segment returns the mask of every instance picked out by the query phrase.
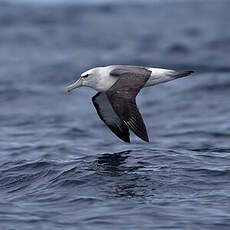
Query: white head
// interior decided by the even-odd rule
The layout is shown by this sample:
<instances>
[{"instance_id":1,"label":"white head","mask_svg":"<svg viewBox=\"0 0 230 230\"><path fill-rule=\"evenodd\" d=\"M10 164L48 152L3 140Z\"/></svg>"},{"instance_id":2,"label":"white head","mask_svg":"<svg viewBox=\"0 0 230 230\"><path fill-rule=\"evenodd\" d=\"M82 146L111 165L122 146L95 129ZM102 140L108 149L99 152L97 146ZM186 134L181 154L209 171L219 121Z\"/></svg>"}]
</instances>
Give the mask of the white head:
<instances>
[{"instance_id":1,"label":"white head","mask_svg":"<svg viewBox=\"0 0 230 230\"><path fill-rule=\"evenodd\" d=\"M94 89L98 91L105 91L112 86L115 82L113 79L109 79L111 78L109 72L110 72L110 68L106 67L98 67L94 68L82 73L79 79L74 83L70 85L66 88L66 92L70 92L71 90L79 87L86 86Z\"/></svg>"}]
</instances>

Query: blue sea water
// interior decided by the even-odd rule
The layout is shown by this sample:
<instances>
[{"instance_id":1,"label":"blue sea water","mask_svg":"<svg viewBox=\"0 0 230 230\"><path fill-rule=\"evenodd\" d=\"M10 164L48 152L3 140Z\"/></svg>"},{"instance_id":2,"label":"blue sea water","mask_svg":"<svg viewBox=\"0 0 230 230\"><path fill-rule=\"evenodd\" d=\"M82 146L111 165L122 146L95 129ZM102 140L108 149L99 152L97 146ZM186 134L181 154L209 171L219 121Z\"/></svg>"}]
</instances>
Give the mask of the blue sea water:
<instances>
[{"instance_id":1,"label":"blue sea water","mask_svg":"<svg viewBox=\"0 0 230 230\"><path fill-rule=\"evenodd\" d=\"M55 229L194 229L230 229L230 102L230 77L229 58L230 44L229 13L230 1L191 1L183 3L178 1L173 4L141 5L118 4L114 5L106 4L92 5L42 5L0 3L0 128L0 230ZM90 99L96 92L87 88L81 88L67 95L64 88L77 79L82 71L97 66L103 66L110 64L123 64L142 65L178 69L190 69L196 72L189 77L142 90L137 99L138 105L146 123L151 143L143 142L133 135L131 144L123 143L109 131L99 119Z\"/></svg>"},{"instance_id":2,"label":"blue sea water","mask_svg":"<svg viewBox=\"0 0 230 230\"><path fill-rule=\"evenodd\" d=\"M204 1L202 0L125 0L127 1L119 0L48 0L50 1L44 0L4 0L2 1L13 3L28 3L33 5L34 4L49 4L47 5L54 4L85 4L89 5L102 4L127 4L134 3L141 4L164 3L172 3L179 2L200 1Z\"/></svg>"}]
</instances>

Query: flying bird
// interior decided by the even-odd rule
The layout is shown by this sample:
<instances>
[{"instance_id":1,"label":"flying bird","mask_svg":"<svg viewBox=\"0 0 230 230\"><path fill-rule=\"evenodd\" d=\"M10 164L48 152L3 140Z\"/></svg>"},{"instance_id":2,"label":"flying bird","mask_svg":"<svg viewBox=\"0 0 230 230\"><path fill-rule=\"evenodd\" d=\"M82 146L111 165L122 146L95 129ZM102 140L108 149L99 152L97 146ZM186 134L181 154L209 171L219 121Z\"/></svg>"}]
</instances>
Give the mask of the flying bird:
<instances>
[{"instance_id":1,"label":"flying bird","mask_svg":"<svg viewBox=\"0 0 230 230\"><path fill-rule=\"evenodd\" d=\"M130 136L129 129L133 131L138 137L147 142L149 142L149 138L147 132L145 124L136 104L136 97L140 90L143 88L180 78L190 75L194 71L178 71L166 69L137 66L119 65L112 65L104 67L97 67L89 70L81 74L80 78L74 83L70 85L66 88L66 92L69 92L74 89L83 86L94 88L98 93L92 97L92 101L100 118L110 129L110 130L122 140L126 142L130 143Z\"/></svg>"}]
</instances>

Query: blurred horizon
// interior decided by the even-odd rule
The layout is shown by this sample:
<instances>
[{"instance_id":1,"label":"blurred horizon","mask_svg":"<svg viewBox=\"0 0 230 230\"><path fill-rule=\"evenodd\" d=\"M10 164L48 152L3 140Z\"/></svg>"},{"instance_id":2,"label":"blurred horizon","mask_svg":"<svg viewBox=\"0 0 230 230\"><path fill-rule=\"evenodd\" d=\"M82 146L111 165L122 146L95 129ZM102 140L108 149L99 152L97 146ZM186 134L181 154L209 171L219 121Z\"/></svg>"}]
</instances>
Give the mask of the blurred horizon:
<instances>
[{"instance_id":1,"label":"blurred horizon","mask_svg":"<svg viewBox=\"0 0 230 230\"><path fill-rule=\"evenodd\" d=\"M124 1L120 0L48 0L50 1L44 0L33 0L33 2L30 1L32 0L3 0L3 3L12 3L10 4L17 3L15 4L19 3L34 4L43 4L47 5L54 4L84 4L88 5L97 4L111 4L109 3L116 4L133 4L131 3L138 4L151 4L155 3L160 4L169 3L173 3L184 2L182 3L191 2L201 2L214 1L212 0L128 0ZM224 1L226 0L221 0Z\"/></svg>"}]
</instances>

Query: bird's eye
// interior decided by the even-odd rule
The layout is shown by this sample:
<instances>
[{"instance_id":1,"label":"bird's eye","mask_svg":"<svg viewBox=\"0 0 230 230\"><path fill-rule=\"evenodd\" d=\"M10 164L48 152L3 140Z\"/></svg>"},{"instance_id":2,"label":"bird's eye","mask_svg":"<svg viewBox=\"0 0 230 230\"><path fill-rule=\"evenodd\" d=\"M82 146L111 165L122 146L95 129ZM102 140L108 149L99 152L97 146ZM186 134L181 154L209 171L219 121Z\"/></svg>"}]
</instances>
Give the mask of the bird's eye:
<instances>
[{"instance_id":1,"label":"bird's eye","mask_svg":"<svg viewBox=\"0 0 230 230\"><path fill-rule=\"evenodd\" d=\"M83 74L82 78L86 78L90 75L88 74L84 75Z\"/></svg>"}]
</instances>

